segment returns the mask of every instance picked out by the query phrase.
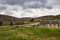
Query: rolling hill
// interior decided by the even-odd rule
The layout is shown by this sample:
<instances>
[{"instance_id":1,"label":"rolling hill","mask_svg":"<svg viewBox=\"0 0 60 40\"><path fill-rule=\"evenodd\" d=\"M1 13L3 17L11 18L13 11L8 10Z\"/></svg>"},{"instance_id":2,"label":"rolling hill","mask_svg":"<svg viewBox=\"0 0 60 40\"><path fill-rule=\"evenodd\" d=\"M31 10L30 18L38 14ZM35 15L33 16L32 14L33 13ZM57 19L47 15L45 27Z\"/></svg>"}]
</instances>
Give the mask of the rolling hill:
<instances>
[{"instance_id":1,"label":"rolling hill","mask_svg":"<svg viewBox=\"0 0 60 40\"><path fill-rule=\"evenodd\" d=\"M55 15L57 16L51 15L45 16L34 18L28 18L30 17L22 18L17 18L12 16L4 15L0 15L0 23L1 21L4 22L8 22L19 23L23 23L24 21L28 21L28 23L31 19L35 20L39 19L39 21L42 20L60 20L60 15Z\"/></svg>"},{"instance_id":2,"label":"rolling hill","mask_svg":"<svg viewBox=\"0 0 60 40\"><path fill-rule=\"evenodd\" d=\"M42 20L60 20L60 15L55 15L57 16L51 15L46 16L38 17Z\"/></svg>"},{"instance_id":3,"label":"rolling hill","mask_svg":"<svg viewBox=\"0 0 60 40\"><path fill-rule=\"evenodd\" d=\"M23 21L18 18L6 15L0 15L0 23L1 21L4 22L10 22L17 23L15 22L20 23Z\"/></svg>"}]
</instances>

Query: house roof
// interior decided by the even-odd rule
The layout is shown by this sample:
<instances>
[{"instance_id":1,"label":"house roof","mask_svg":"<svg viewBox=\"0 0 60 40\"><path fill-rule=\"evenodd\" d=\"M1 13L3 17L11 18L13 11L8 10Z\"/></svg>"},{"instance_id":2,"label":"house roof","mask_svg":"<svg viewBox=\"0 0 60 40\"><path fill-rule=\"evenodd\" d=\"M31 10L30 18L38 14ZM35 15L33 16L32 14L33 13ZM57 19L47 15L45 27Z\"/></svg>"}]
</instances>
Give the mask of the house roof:
<instances>
[{"instance_id":1,"label":"house roof","mask_svg":"<svg viewBox=\"0 0 60 40\"><path fill-rule=\"evenodd\" d=\"M41 21L40 24L60 24L60 21Z\"/></svg>"}]
</instances>

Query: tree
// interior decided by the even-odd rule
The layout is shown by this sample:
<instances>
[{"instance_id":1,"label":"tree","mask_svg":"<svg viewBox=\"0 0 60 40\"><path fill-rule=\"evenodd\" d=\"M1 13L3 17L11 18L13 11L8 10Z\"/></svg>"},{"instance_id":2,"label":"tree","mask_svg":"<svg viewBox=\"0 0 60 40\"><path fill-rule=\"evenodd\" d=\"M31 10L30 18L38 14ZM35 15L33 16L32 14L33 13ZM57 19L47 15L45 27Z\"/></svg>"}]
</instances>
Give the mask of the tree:
<instances>
[{"instance_id":1,"label":"tree","mask_svg":"<svg viewBox=\"0 0 60 40\"><path fill-rule=\"evenodd\" d=\"M14 25L12 24L14 23L10 22L10 26Z\"/></svg>"},{"instance_id":2,"label":"tree","mask_svg":"<svg viewBox=\"0 0 60 40\"><path fill-rule=\"evenodd\" d=\"M2 22L0 22L0 26L2 26Z\"/></svg>"},{"instance_id":3,"label":"tree","mask_svg":"<svg viewBox=\"0 0 60 40\"><path fill-rule=\"evenodd\" d=\"M16 23L16 25L19 25L19 23Z\"/></svg>"},{"instance_id":4,"label":"tree","mask_svg":"<svg viewBox=\"0 0 60 40\"><path fill-rule=\"evenodd\" d=\"M16 23L16 28L19 28L19 23Z\"/></svg>"},{"instance_id":5,"label":"tree","mask_svg":"<svg viewBox=\"0 0 60 40\"><path fill-rule=\"evenodd\" d=\"M34 22L34 19L31 19L30 22Z\"/></svg>"}]
</instances>

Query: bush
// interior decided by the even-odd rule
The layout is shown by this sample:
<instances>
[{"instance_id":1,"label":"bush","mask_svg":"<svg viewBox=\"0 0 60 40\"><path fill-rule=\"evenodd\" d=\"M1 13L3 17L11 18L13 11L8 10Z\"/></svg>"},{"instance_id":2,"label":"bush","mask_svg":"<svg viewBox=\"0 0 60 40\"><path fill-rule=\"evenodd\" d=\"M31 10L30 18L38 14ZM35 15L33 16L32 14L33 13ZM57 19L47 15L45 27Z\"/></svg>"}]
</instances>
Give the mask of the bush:
<instances>
[{"instance_id":1,"label":"bush","mask_svg":"<svg viewBox=\"0 0 60 40\"><path fill-rule=\"evenodd\" d=\"M2 22L0 22L0 26L2 26Z\"/></svg>"},{"instance_id":2,"label":"bush","mask_svg":"<svg viewBox=\"0 0 60 40\"><path fill-rule=\"evenodd\" d=\"M10 26L14 25L12 24L14 23L10 22Z\"/></svg>"}]
</instances>

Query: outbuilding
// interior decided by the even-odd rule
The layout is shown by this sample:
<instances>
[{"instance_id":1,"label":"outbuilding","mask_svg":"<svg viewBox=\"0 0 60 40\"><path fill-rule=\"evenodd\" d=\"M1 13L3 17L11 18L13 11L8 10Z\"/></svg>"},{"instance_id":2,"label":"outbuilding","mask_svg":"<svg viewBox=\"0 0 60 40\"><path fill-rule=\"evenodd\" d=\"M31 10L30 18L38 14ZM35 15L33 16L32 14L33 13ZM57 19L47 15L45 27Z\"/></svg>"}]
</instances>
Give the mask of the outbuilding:
<instances>
[{"instance_id":1,"label":"outbuilding","mask_svg":"<svg viewBox=\"0 0 60 40\"><path fill-rule=\"evenodd\" d=\"M50 21L52 20L46 21L48 20L44 21L40 21L40 26L52 27L60 27L60 20L56 20Z\"/></svg>"}]
</instances>

